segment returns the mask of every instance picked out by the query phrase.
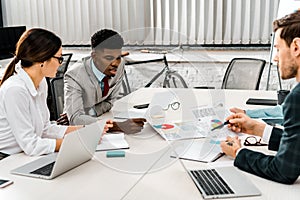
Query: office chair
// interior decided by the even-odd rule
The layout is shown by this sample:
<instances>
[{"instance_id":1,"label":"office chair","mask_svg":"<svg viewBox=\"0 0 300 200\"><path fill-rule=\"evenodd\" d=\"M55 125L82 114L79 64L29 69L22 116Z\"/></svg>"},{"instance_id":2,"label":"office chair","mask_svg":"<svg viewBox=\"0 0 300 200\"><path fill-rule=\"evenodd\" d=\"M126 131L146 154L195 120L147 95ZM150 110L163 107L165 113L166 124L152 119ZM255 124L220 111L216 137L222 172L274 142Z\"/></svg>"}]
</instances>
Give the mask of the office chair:
<instances>
[{"instance_id":1,"label":"office chair","mask_svg":"<svg viewBox=\"0 0 300 200\"><path fill-rule=\"evenodd\" d=\"M123 97L131 93L131 89L129 83L126 71L124 68L124 76L122 82L122 90L119 94L119 95L118 99Z\"/></svg>"},{"instance_id":2,"label":"office chair","mask_svg":"<svg viewBox=\"0 0 300 200\"><path fill-rule=\"evenodd\" d=\"M53 88L51 84L52 79L47 77L46 78L48 89L47 104L50 114L50 120L57 120L59 116L60 113L59 112L57 116L57 114L56 103L54 102L54 98L52 92L52 88ZM56 78L61 77L63 77L68 68L69 64L70 64L71 58L73 54L74 53L66 53L68 54L63 54L61 55L65 58L64 59L63 63L59 67L56 74Z\"/></svg>"},{"instance_id":3,"label":"office chair","mask_svg":"<svg viewBox=\"0 0 300 200\"><path fill-rule=\"evenodd\" d=\"M259 88L260 81L266 62L265 60L252 58L236 58L232 59L228 66L224 76L221 88L224 89L239 89L254 90L258 90Z\"/></svg>"},{"instance_id":4,"label":"office chair","mask_svg":"<svg viewBox=\"0 0 300 200\"><path fill-rule=\"evenodd\" d=\"M60 77L64 76L64 75L67 70L71 60L71 58L73 54L74 53L68 53L66 54L62 54L62 57L64 57L64 59L63 63L59 67L57 71L56 77Z\"/></svg>"},{"instance_id":5,"label":"office chair","mask_svg":"<svg viewBox=\"0 0 300 200\"><path fill-rule=\"evenodd\" d=\"M64 78L62 77L56 77L50 80L50 88L51 92L52 100L53 119L56 120L59 118L61 113L63 113L64 103Z\"/></svg>"}]
</instances>

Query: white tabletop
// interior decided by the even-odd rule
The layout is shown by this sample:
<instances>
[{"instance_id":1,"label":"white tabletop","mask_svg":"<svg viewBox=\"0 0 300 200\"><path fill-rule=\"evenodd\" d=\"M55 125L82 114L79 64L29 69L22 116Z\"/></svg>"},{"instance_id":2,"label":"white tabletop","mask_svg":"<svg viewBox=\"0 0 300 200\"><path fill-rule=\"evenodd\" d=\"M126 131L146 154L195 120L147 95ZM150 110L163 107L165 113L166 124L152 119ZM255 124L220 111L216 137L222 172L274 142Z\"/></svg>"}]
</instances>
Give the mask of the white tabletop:
<instances>
[{"instance_id":1,"label":"white tabletop","mask_svg":"<svg viewBox=\"0 0 300 200\"><path fill-rule=\"evenodd\" d=\"M0 190L0 199L10 200L15 199L29 200L44 199L138 199L202 199L201 195L185 170L186 169L193 169L206 168L214 166L225 166L232 165L233 161L231 158L225 156L213 163L207 164L198 162L186 161L181 161L169 157L171 149L170 145L157 134L147 124L142 132L134 135L126 135L126 139L130 145L130 149L126 151L126 156L122 158L106 158L105 152L96 152L94 158L90 161L52 180L44 180L14 175L10 174L10 170L38 158L19 154L11 156L0 161L0 178L13 180L14 184ZM195 99L201 104L209 104L213 96L220 101L224 96L225 103L225 107L238 106L244 108L256 107L244 104L249 97L258 98L269 98L276 99L276 91L240 91L228 90L224 91L192 90L176 90L176 93L187 92L189 97ZM300 195L300 178L294 185L287 185L281 184L271 181L243 172L261 191L262 196L241 198L239 199L298 199ZM165 89L153 89L141 89L116 102L113 110L123 110L129 108L138 103L149 103L153 94ZM268 151L266 147L256 147L256 150L271 154L276 153ZM110 111L101 118L107 118L112 115Z\"/></svg>"}]
</instances>

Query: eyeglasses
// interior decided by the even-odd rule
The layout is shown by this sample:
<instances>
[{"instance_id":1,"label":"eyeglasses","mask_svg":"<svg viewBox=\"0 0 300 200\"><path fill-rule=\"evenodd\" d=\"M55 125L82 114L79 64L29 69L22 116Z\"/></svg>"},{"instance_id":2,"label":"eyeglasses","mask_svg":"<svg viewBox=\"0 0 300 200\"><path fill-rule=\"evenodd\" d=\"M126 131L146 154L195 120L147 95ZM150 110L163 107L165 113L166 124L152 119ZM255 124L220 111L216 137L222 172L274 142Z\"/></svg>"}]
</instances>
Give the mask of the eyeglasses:
<instances>
[{"instance_id":1,"label":"eyeglasses","mask_svg":"<svg viewBox=\"0 0 300 200\"><path fill-rule=\"evenodd\" d=\"M261 137L259 140L255 137L254 136L250 136L246 138L244 142L244 145L247 146L267 146L268 144L261 143Z\"/></svg>"},{"instance_id":2,"label":"eyeglasses","mask_svg":"<svg viewBox=\"0 0 300 200\"><path fill-rule=\"evenodd\" d=\"M61 57L52 56L52 57L57 59L60 65L61 64L62 64L64 60L64 57L61 56Z\"/></svg>"},{"instance_id":3,"label":"eyeglasses","mask_svg":"<svg viewBox=\"0 0 300 200\"><path fill-rule=\"evenodd\" d=\"M163 109L165 111L169 110L170 106L173 110L175 110L179 109L180 105L180 103L178 102L174 102L170 104L168 104L167 108Z\"/></svg>"}]
</instances>

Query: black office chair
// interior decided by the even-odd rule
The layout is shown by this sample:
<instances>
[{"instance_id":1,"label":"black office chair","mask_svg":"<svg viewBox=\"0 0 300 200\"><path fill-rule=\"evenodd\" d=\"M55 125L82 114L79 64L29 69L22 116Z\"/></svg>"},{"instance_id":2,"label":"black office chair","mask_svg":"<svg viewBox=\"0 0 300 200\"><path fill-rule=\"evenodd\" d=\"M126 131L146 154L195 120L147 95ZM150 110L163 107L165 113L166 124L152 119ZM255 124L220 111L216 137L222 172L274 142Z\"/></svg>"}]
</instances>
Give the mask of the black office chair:
<instances>
[{"instance_id":1,"label":"black office chair","mask_svg":"<svg viewBox=\"0 0 300 200\"><path fill-rule=\"evenodd\" d=\"M265 60L252 58L236 58L232 59L228 66L224 76L221 88L224 89L234 89L255 90L259 90L259 86L261 78L266 62Z\"/></svg>"},{"instance_id":2,"label":"black office chair","mask_svg":"<svg viewBox=\"0 0 300 200\"><path fill-rule=\"evenodd\" d=\"M124 76L122 82L122 90L123 91L119 92L119 97L116 97L119 99L131 93L131 89L129 83L129 82L126 71L124 68Z\"/></svg>"},{"instance_id":3,"label":"black office chair","mask_svg":"<svg viewBox=\"0 0 300 200\"><path fill-rule=\"evenodd\" d=\"M46 78L48 86L47 107L48 106L50 114L50 120L57 120L60 113L59 112L57 116L57 112L55 104L56 104L53 96L52 95L52 87L51 83L52 79L47 77ZM71 58L73 54L74 53L66 53L68 54L63 54L61 55L65 58L64 59L63 63L59 67L56 74L56 78L61 77L63 77L68 68L69 64L70 64Z\"/></svg>"},{"instance_id":4,"label":"black office chair","mask_svg":"<svg viewBox=\"0 0 300 200\"><path fill-rule=\"evenodd\" d=\"M50 87L52 99L53 120L57 120L63 112L64 104L64 78L62 77L57 77L50 80Z\"/></svg>"},{"instance_id":5,"label":"black office chair","mask_svg":"<svg viewBox=\"0 0 300 200\"><path fill-rule=\"evenodd\" d=\"M71 58L73 54L74 53L68 53L66 54L62 54L62 57L64 57L64 61L63 62L59 67L57 71L56 77L60 77L64 76L64 75L67 70L71 60Z\"/></svg>"}]
</instances>

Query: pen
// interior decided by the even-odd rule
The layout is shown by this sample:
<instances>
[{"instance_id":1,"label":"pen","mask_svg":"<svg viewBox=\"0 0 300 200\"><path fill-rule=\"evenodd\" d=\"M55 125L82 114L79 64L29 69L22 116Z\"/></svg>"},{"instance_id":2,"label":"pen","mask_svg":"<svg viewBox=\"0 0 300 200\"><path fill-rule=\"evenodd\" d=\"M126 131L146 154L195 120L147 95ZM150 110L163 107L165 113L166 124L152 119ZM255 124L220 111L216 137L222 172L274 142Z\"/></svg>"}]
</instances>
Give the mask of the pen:
<instances>
[{"instance_id":1,"label":"pen","mask_svg":"<svg viewBox=\"0 0 300 200\"><path fill-rule=\"evenodd\" d=\"M220 125L215 127L210 130L213 131L217 129L221 128L226 125L230 123L228 119L227 121L226 121Z\"/></svg>"}]
</instances>

